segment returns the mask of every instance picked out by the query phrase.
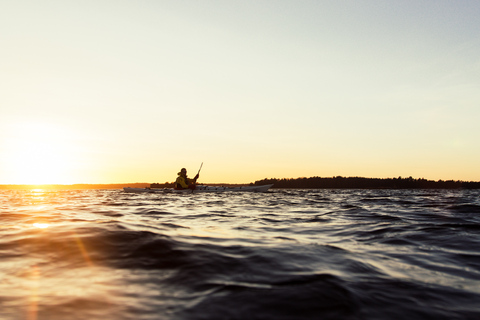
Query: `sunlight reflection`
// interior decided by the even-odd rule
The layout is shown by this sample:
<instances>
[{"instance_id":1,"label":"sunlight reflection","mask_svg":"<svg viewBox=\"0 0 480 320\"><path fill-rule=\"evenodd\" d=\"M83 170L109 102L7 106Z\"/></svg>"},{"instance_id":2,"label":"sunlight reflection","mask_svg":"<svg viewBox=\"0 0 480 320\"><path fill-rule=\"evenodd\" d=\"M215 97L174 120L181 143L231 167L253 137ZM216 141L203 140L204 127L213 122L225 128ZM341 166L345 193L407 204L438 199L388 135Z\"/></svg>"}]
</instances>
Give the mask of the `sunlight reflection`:
<instances>
[{"instance_id":1,"label":"sunlight reflection","mask_svg":"<svg viewBox=\"0 0 480 320\"><path fill-rule=\"evenodd\" d=\"M44 229L49 227L50 225L47 223L33 223L33 226L37 228Z\"/></svg>"},{"instance_id":2,"label":"sunlight reflection","mask_svg":"<svg viewBox=\"0 0 480 320\"><path fill-rule=\"evenodd\" d=\"M30 278L32 282L32 284L30 288L30 293L28 310L27 317L28 320L37 320L38 318L38 302L39 300L38 293L40 273L38 268L37 266L33 266L30 272Z\"/></svg>"},{"instance_id":3,"label":"sunlight reflection","mask_svg":"<svg viewBox=\"0 0 480 320\"><path fill-rule=\"evenodd\" d=\"M30 199L33 205L34 204L39 204L48 200L46 190L38 188L36 188L30 190Z\"/></svg>"}]
</instances>

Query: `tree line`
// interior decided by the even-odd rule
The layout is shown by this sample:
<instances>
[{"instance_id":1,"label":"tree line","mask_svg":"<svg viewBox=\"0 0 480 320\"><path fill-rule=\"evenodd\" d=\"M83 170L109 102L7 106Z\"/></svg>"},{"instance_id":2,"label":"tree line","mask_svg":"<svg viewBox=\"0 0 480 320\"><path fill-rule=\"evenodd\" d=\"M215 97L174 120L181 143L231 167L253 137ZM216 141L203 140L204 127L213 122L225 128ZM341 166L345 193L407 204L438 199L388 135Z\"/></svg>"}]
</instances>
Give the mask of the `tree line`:
<instances>
[{"instance_id":1,"label":"tree line","mask_svg":"<svg viewBox=\"0 0 480 320\"><path fill-rule=\"evenodd\" d=\"M375 178L353 177L347 177L338 176L334 177L316 177L288 179L287 178L279 179L278 178L258 180L253 184L257 185L274 184L273 188L291 188L318 189L322 188L357 189L480 189L480 182L471 182L448 180L441 180L435 181L422 178L416 179L411 177L405 178L400 177L396 178Z\"/></svg>"}]
</instances>

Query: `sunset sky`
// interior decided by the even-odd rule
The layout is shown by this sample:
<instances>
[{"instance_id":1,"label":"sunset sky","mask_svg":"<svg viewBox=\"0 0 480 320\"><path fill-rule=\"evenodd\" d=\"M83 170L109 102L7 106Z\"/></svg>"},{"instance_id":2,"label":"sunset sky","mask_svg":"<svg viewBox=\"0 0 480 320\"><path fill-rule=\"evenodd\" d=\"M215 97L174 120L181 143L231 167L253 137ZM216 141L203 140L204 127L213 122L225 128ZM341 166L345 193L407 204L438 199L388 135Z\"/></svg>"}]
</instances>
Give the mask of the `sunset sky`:
<instances>
[{"instance_id":1,"label":"sunset sky","mask_svg":"<svg viewBox=\"0 0 480 320\"><path fill-rule=\"evenodd\" d=\"M17 1L0 2L0 184L165 182L174 180L179 169L185 166L193 177L203 161L200 182L246 183L265 178L290 178L317 176L408 177L432 179L480 181L480 0L326 1L279 0L231 1L104 1Z\"/></svg>"}]
</instances>

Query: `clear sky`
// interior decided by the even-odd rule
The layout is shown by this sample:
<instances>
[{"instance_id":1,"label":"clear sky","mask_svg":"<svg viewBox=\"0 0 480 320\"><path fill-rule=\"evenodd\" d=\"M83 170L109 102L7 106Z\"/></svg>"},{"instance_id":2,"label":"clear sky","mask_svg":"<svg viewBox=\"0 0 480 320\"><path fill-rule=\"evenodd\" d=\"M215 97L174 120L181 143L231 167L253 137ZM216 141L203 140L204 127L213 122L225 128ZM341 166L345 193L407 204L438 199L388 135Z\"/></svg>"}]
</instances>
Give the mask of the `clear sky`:
<instances>
[{"instance_id":1,"label":"clear sky","mask_svg":"<svg viewBox=\"0 0 480 320\"><path fill-rule=\"evenodd\" d=\"M140 1L87 1L0 1L0 184L165 182L174 180L179 169L185 166L192 177L204 161L200 182L244 183L266 178L291 178L317 176L405 177L480 181L480 0L326 1L279 0L231 1Z\"/></svg>"}]
</instances>

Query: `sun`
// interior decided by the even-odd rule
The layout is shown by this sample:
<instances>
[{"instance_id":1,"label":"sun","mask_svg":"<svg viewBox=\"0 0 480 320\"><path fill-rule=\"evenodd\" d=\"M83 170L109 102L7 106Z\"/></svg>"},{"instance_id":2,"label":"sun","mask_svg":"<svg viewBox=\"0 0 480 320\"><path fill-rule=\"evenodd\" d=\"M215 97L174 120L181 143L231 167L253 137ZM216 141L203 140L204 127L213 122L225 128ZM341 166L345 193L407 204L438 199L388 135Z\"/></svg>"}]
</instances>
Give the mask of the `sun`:
<instances>
[{"instance_id":1,"label":"sun","mask_svg":"<svg viewBox=\"0 0 480 320\"><path fill-rule=\"evenodd\" d=\"M71 178L73 171L73 165L75 162L73 148L71 141L71 135L65 129L51 124L43 123L17 123L9 126L7 133L4 137L6 141L3 147L2 158L4 174L3 175L8 177L9 183L16 184L29 184L33 185L48 184L66 184L71 183Z\"/></svg>"}]
</instances>

